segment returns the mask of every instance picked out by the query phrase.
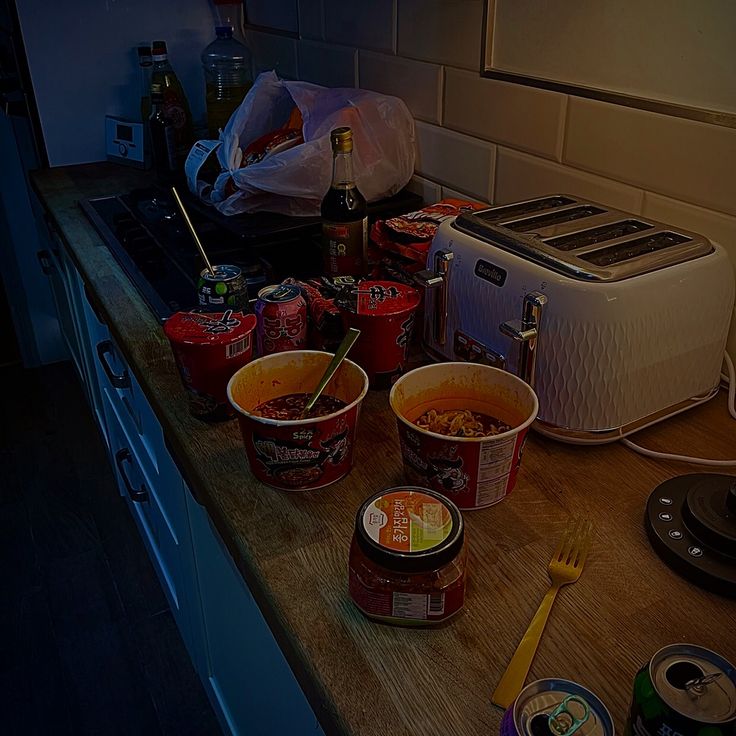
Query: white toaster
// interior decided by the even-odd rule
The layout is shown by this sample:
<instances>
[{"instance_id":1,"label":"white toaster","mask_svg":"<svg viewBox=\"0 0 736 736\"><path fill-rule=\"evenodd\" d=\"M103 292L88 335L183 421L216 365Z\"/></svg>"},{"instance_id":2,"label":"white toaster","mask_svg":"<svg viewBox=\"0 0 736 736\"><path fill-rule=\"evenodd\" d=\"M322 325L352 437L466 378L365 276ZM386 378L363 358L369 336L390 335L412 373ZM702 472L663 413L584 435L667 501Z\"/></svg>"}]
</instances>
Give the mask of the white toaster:
<instances>
[{"instance_id":1,"label":"white toaster","mask_svg":"<svg viewBox=\"0 0 736 736\"><path fill-rule=\"evenodd\" d=\"M722 360L734 303L733 269L724 249L697 234L567 195L554 195L460 215L441 224L428 253L427 270L417 276L426 285L424 347L435 359L483 361L518 374L535 387L540 405L535 428L545 435L580 444L608 443L711 398L718 390Z\"/></svg>"}]
</instances>

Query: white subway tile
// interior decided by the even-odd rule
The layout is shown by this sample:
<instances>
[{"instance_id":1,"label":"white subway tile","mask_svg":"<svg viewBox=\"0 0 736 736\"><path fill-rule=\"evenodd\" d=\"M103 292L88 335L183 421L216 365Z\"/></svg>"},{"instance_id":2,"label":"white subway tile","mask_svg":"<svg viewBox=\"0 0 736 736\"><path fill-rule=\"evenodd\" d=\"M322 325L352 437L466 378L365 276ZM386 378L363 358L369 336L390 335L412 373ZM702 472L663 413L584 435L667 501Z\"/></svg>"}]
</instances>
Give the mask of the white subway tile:
<instances>
[{"instance_id":1,"label":"white subway tile","mask_svg":"<svg viewBox=\"0 0 736 736\"><path fill-rule=\"evenodd\" d=\"M298 0L298 14L299 34L301 38L321 40L324 38L323 16L324 18L323 0Z\"/></svg>"},{"instance_id":2,"label":"white subway tile","mask_svg":"<svg viewBox=\"0 0 736 736\"><path fill-rule=\"evenodd\" d=\"M594 201L627 211L637 213L641 212L643 191L639 189L554 162L499 146L496 169L495 194L497 203L506 203L554 193L564 193L589 198Z\"/></svg>"},{"instance_id":3,"label":"white subway tile","mask_svg":"<svg viewBox=\"0 0 736 736\"><path fill-rule=\"evenodd\" d=\"M332 45L318 42L302 40L298 44L298 70L300 79L329 87L356 87L356 70L357 50L349 47Z\"/></svg>"},{"instance_id":4,"label":"white subway tile","mask_svg":"<svg viewBox=\"0 0 736 736\"><path fill-rule=\"evenodd\" d=\"M477 73L447 68L445 72L445 94L443 124L448 127L489 140L552 158L558 158L564 120L565 96L557 93L480 77Z\"/></svg>"},{"instance_id":5,"label":"white subway tile","mask_svg":"<svg viewBox=\"0 0 736 736\"><path fill-rule=\"evenodd\" d=\"M418 175L414 175L410 181L406 188L410 191L421 196L425 204L433 204L441 199L441 188L439 184Z\"/></svg>"},{"instance_id":6,"label":"white subway tile","mask_svg":"<svg viewBox=\"0 0 736 736\"><path fill-rule=\"evenodd\" d=\"M731 216L645 191L644 198L643 214L657 220L697 232L722 245L729 255L734 269L734 275L736 279L736 217ZM732 358L736 361L736 312L732 318L727 349Z\"/></svg>"},{"instance_id":7,"label":"white subway tile","mask_svg":"<svg viewBox=\"0 0 736 736\"><path fill-rule=\"evenodd\" d=\"M297 0L247 0L245 4L247 22L254 25L286 31L293 32L298 31L297 10Z\"/></svg>"},{"instance_id":8,"label":"white subway tile","mask_svg":"<svg viewBox=\"0 0 736 736\"><path fill-rule=\"evenodd\" d=\"M249 30L246 34L246 39L253 56L254 69L256 73L273 69L280 77L297 78L296 49L296 40L280 35L265 33Z\"/></svg>"},{"instance_id":9,"label":"white subway tile","mask_svg":"<svg viewBox=\"0 0 736 736\"><path fill-rule=\"evenodd\" d=\"M567 163L685 201L736 215L736 130L704 123L586 99L571 97L568 110L568 124L563 157Z\"/></svg>"},{"instance_id":10,"label":"white subway tile","mask_svg":"<svg viewBox=\"0 0 736 736\"><path fill-rule=\"evenodd\" d=\"M331 42L382 51L395 52L395 13L394 0L324 0L324 16L325 38Z\"/></svg>"},{"instance_id":11,"label":"white subway tile","mask_svg":"<svg viewBox=\"0 0 736 736\"><path fill-rule=\"evenodd\" d=\"M361 88L373 90L401 98L406 103L413 115L417 118L431 122L439 122L442 92L442 70L440 66L423 62L408 60L394 56L359 50L359 84Z\"/></svg>"},{"instance_id":12,"label":"white subway tile","mask_svg":"<svg viewBox=\"0 0 736 736\"><path fill-rule=\"evenodd\" d=\"M453 131L418 121L416 125L417 149L416 172L434 180L467 192L483 200L491 201L493 193L493 172L495 164L496 146Z\"/></svg>"},{"instance_id":13,"label":"white subway tile","mask_svg":"<svg viewBox=\"0 0 736 736\"><path fill-rule=\"evenodd\" d=\"M398 0L398 55L479 71L481 62L481 41L483 30L483 0L455 0L451 2L444 0Z\"/></svg>"},{"instance_id":14,"label":"white subway tile","mask_svg":"<svg viewBox=\"0 0 736 736\"><path fill-rule=\"evenodd\" d=\"M463 192L451 188L446 186L441 186L441 198L444 199L451 198L465 200L475 202L479 202L483 204L492 204L486 200L482 200Z\"/></svg>"}]
</instances>

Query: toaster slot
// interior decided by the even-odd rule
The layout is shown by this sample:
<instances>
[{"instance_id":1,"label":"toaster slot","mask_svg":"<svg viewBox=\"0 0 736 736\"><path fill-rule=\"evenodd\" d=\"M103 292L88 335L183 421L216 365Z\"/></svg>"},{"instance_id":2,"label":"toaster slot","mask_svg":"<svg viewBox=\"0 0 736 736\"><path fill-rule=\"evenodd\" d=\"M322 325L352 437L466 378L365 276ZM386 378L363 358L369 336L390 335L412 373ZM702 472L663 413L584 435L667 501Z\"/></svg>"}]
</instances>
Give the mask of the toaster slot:
<instances>
[{"instance_id":1,"label":"toaster slot","mask_svg":"<svg viewBox=\"0 0 736 736\"><path fill-rule=\"evenodd\" d=\"M578 256L583 260L597 266L609 266L623 262L651 253L690 241L690 238L675 232L661 231L648 236L626 241L615 245Z\"/></svg>"},{"instance_id":2,"label":"toaster slot","mask_svg":"<svg viewBox=\"0 0 736 736\"><path fill-rule=\"evenodd\" d=\"M501 220L534 213L560 207L567 205L574 204L575 200L562 196L554 196L515 204L495 207L475 214L476 216L487 222L497 222Z\"/></svg>"},{"instance_id":3,"label":"toaster slot","mask_svg":"<svg viewBox=\"0 0 736 736\"><path fill-rule=\"evenodd\" d=\"M570 208L557 212L519 220L510 222L501 222L499 225L515 232L527 232L535 230L539 230L550 226L574 221L580 219L589 217L607 212L607 210L590 205L585 205Z\"/></svg>"},{"instance_id":4,"label":"toaster slot","mask_svg":"<svg viewBox=\"0 0 736 736\"><path fill-rule=\"evenodd\" d=\"M545 244L561 251L571 251L605 241L610 241L652 228L651 224L631 219L605 225L590 229L578 231L567 235L545 239Z\"/></svg>"}]
</instances>

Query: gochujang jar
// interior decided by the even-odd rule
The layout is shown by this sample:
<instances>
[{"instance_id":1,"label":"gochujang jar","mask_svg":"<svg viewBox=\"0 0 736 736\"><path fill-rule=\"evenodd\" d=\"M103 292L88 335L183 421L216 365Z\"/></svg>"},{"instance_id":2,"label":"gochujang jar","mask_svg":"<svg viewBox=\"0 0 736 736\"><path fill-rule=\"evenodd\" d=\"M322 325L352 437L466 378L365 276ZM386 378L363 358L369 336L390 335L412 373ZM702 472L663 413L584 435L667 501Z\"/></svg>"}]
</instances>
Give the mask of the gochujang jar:
<instances>
[{"instance_id":1,"label":"gochujang jar","mask_svg":"<svg viewBox=\"0 0 736 736\"><path fill-rule=\"evenodd\" d=\"M466 575L466 553L462 515L453 502L430 490L418 487L401 486L379 492L364 502L357 514L349 561L349 592L356 606L370 618L402 625L426 625L445 621L461 610L464 602Z\"/></svg>"}]
</instances>

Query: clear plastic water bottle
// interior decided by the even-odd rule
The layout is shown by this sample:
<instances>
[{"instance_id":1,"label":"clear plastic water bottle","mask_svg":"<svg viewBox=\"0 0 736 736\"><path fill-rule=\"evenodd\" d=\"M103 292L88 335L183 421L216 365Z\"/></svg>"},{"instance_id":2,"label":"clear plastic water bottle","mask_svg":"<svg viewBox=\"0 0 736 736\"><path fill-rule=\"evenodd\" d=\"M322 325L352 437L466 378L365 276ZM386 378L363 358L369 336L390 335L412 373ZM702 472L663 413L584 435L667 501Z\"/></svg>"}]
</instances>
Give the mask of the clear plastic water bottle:
<instances>
[{"instance_id":1,"label":"clear plastic water bottle","mask_svg":"<svg viewBox=\"0 0 736 736\"><path fill-rule=\"evenodd\" d=\"M232 113L239 105L252 84L251 53L245 45L233 37L233 28L228 26L218 26L216 30L216 39L205 48L201 56L205 76L207 120L210 138L218 139L220 129L225 127Z\"/></svg>"}]
</instances>

